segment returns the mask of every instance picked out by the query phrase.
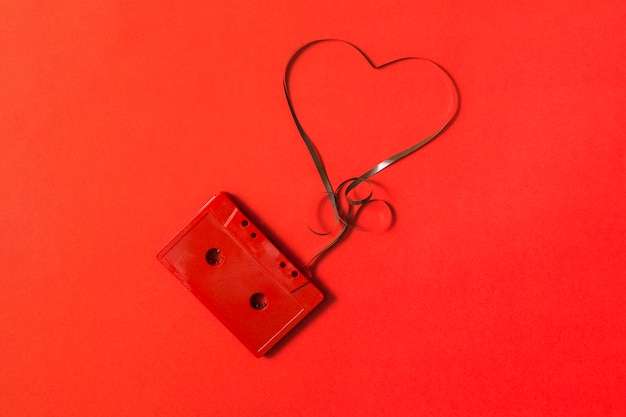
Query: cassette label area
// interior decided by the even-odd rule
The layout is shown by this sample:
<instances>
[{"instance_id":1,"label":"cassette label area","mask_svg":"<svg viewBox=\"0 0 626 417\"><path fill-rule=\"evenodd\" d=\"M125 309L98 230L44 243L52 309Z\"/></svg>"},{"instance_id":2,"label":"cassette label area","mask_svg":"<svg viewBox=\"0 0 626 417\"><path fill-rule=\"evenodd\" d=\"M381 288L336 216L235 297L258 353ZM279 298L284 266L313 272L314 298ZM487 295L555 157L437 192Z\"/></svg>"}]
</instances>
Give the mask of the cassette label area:
<instances>
[{"instance_id":1,"label":"cassette label area","mask_svg":"<svg viewBox=\"0 0 626 417\"><path fill-rule=\"evenodd\" d=\"M262 356L323 300L323 295L287 257L277 249L274 245L234 203L226 193L220 193L209 201L192 221L161 250L157 257L242 343L257 357Z\"/></svg>"}]
</instances>

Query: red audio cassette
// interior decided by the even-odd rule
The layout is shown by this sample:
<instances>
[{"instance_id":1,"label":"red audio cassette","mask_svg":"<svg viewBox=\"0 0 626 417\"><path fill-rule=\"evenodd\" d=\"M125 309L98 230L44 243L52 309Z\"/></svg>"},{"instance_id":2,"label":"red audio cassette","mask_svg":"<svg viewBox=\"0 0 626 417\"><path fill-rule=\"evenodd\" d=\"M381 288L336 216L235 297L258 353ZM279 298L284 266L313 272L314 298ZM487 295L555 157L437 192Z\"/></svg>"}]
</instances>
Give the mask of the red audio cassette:
<instances>
[{"instance_id":1,"label":"red audio cassette","mask_svg":"<svg viewBox=\"0 0 626 417\"><path fill-rule=\"evenodd\" d=\"M308 280L303 272L290 262L234 203L226 193L220 193L209 200L193 220L158 253L157 257L257 358L263 355L272 347L323 300L323 294Z\"/></svg>"}]
</instances>

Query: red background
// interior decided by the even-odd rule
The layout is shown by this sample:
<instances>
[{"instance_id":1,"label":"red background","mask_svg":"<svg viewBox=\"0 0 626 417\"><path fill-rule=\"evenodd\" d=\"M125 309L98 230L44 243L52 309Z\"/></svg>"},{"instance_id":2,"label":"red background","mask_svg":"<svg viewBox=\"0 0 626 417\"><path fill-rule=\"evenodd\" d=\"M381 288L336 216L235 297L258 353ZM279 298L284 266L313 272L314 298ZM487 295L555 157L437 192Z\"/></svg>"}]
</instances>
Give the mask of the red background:
<instances>
[{"instance_id":1,"label":"red background","mask_svg":"<svg viewBox=\"0 0 626 417\"><path fill-rule=\"evenodd\" d=\"M623 1L527 1L515 5L497 1L294 2L170 1L121 0L40 2L9 0L0 4L0 414L8 416L213 415L233 416L404 415L526 415L601 416L626 414L626 296L625 273L626 192L624 35L625 7ZM374 178L398 215L395 227L383 234L355 233L320 263L314 280L327 294L327 302L268 357L256 360L155 258L155 254L213 194L225 189L239 199L275 239L302 263L324 242L305 229L305 213L322 184L290 117L281 86L285 62L298 45L325 36L355 41L377 64L408 55L426 56L444 65L457 82L463 100L458 118L446 133L424 149ZM362 124L382 113L365 105L371 71L347 55L335 54L336 63L357 83L322 100L319 95L295 97L311 132L336 132L337 137L315 136L335 183L369 168L379 146L409 144L417 138L385 134L394 123L411 123L407 101L425 99L419 92L396 101L388 125Z\"/></svg>"}]
</instances>

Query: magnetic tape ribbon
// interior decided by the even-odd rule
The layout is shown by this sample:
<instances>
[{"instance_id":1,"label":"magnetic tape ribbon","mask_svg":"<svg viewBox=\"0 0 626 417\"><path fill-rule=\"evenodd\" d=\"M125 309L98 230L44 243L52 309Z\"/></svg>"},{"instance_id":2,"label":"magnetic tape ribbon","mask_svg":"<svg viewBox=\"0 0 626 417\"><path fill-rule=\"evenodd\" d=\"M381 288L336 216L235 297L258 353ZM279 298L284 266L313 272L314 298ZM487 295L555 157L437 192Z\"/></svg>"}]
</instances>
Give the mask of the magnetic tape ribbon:
<instances>
[{"instance_id":1,"label":"magnetic tape ribbon","mask_svg":"<svg viewBox=\"0 0 626 417\"><path fill-rule=\"evenodd\" d=\"M349 193L359 185L391 165L420 149L441 134L453 121L458 113L459 105L459 91L453 79L446 69L434 61L429 59L415 56L403 57L377 66L372 61L361 49L352 43L341 39L329 38L315 40L304 44L295 51L287 62L283 79L284 91L289 109L296 126L311 156L332 206L336 222L341 224L341 228L332 241L312 258L306 265L307 269L338 242L350 226L351 228L359 211L368 204L377 201L381 201L390 207L386 201L373 199L373 194L371 190L365 197L354 199L349 198ZM320 155L301 123L296 114L289 89L289 76L294 63L304 51L314 45L327 42L338 42L354 48L370 65L374 70L380 70L390 65L403 61L421 61L433 66L440 71L447 79L452 97L452 106L442 125L420 141L380 162L359 176L345 180L334 189ZM341 213L338 202L344 196L348 206L347 211ZM318 233L310 229L317 234L328 234L326 233Z\"/></svg>"}]
</instances>

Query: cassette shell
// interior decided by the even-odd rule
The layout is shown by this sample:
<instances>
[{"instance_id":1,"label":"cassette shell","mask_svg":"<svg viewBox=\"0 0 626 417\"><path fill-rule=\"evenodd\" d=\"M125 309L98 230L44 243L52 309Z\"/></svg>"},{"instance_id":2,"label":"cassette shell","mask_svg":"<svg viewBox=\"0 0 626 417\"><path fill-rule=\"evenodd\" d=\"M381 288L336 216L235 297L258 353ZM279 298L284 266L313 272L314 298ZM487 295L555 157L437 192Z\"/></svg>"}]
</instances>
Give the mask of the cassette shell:
<instances>
[{"instance_id":1,"label":"cassette shell","mask_svg":"<svg viewBox=\"0 0 626 417\"><path fill-rule=\"evenodd\" d=\"M255 225L235 204L225 192L212 197L198 213L196 217L158 253L157 258L257 357L264 355L323 300L323 295L307 278Z\"/></svg>"}]
</instances>

